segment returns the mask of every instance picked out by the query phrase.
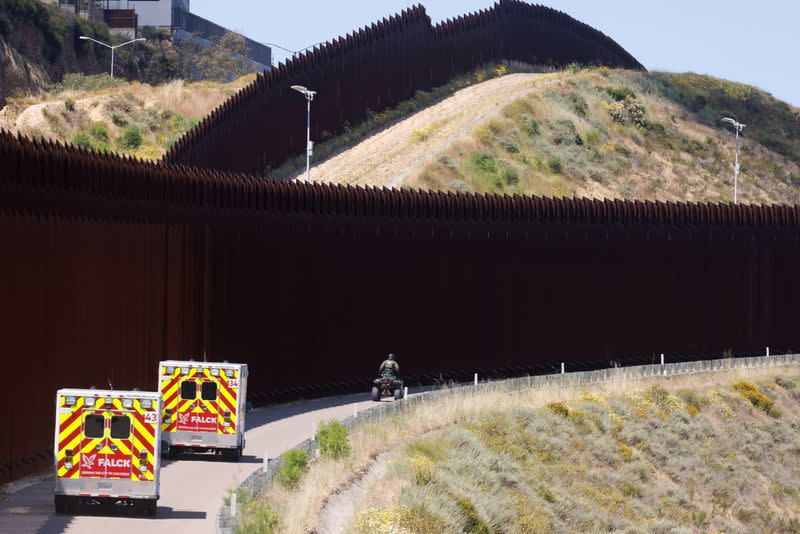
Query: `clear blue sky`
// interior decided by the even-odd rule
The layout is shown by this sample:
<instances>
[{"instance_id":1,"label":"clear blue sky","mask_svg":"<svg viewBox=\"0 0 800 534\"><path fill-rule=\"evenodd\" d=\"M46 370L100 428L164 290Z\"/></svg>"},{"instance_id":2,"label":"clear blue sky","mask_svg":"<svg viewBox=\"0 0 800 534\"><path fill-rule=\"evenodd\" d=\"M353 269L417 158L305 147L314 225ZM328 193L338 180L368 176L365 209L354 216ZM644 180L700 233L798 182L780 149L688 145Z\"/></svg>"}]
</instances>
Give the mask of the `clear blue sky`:
<instances>
[{"instance_id":1,"label":"clear blue sky","mask_svg":"<svg viewBox=\"0 0 800 534\"><path fill-rule=\"evenodd\" d=\"M691 71L748 83L757 86L800 108L800 0L765 0L758 2L739 0L672 0L668 2L649 0L537 0L536 2L561 10L609 35L630 52L650 70ZM238 31L257 41L275 43L294 50L347 33L416 3L403 0L191 0L191 11L224 26ZM494 3L489 0L421 0L434 23L457 15L490 7ZM281 61L287 55L275 48L275 59Z\"/></svg>"}]
</instances>

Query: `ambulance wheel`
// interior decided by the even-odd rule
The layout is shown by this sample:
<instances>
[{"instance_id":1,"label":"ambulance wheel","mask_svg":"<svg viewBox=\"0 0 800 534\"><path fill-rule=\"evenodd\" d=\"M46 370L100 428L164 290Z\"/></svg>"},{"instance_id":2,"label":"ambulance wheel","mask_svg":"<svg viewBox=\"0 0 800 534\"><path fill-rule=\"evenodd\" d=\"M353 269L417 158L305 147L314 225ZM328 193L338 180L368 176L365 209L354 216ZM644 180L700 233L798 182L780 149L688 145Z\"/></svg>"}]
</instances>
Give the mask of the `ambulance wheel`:
<instances>
[{"instance_id":1,"label":"ambulance wheel","mask_svg":"<svg viewBox=\"0 0 800 534\"><path fill-rule=\"evenodd\" d=\"M238 447L234 449L223 449L222 452L223 457L231 460L237 462L240 460L242 452L242 447Z\"/></svg>"},{"instance_id":2,"label":"ambulance wheel","mask_svg":"<svg viewBox=\"0 0 800 534\"><path fill-rule=\"evenodd\" d=\"M156 515L157 505L157 501L154 499L146 499L142 501L142 505L143 511L145 516L153 517Z\"/></svg>"},{"instance_id":3,"label":"ambulance wheel","mask_svg":"<svg viewBox=\"0 0 800 534\"><path fill-rule=\"evenodd\" d=\"M54 499L55 510L56 514L67 514L69 510L69 497L62 495L56 495Z\"/></svg>"},{"instance_id":4,"label":"ambulance wheel","mask_svg":"<svg viewBox=\"0 0 800 534\"><path fill-rule=\"evenodd\" d=\"M376 402L380 402L381 400L381 396L380 391L378 387L373 387L372 390L372 401Z\"/></svg>"},{"instance_id":5,"label":"ambulance wheel","mask_svg":"<svg viewBox=\"0 0 800 534\"><path fill-rule=\"evenodd\" d=\"M181 447L177 446L167 445L166 444L167 458L171 459L175 459L179 455L181 451Z\"/></svg>"}]
</instances>

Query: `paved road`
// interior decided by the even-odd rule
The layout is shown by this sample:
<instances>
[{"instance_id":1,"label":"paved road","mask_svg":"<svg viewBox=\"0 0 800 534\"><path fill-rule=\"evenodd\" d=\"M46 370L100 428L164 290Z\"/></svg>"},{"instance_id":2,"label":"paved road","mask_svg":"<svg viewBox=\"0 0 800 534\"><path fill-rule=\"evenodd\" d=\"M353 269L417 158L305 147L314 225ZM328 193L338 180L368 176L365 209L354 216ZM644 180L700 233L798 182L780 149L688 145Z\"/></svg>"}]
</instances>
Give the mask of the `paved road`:
<instances>
[{"instance_id":1,"label":"paved road","mask_svg":"<svg viewBox=\"0 0 800 534\"><path fill-rule=\"evenodd\" d=\"M11 495L0 502L0 533L87 533L110 532L114 534L176 533L211 534L215 532L216 513L228 488L234 487L261 465L265 454L272 458L309 437L313 424L333 418L343 419L352 414L356 403L360 412L373 406L367 394L358 394L258 409L247 416L246 450L240 463L231 463L208 455L173 461L163 460L161 471L161 494L156 518L110 515L57 516L53 512L53 479L49 478Z\"/></svg>"}]
</instances>

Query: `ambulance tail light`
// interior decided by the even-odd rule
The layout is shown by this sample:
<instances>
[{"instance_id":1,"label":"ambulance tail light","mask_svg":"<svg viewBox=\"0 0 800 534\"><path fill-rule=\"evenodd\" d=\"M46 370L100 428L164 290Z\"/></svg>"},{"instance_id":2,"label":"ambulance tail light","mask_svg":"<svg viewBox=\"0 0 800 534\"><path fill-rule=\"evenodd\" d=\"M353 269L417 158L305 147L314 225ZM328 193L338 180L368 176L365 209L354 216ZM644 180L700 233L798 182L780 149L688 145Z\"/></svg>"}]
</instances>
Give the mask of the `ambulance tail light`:
<instances>
[{"instance_id":1,"label":"ambulance tail light","mask_svg":"<svg viewBox=\"0 0 800 534\"><path fill-rule=\"evenodd\" d=\"M148 456L147 451L142 450L139 454L139 471L142 472L146 472L148 469L147 464L148 460Z\"/></svg>"},{"instance_id":2,"label":"ambulance tail light","mask_svg":"<svg viewBox=\"0 0 800 534\"><path fill-rule=\"evenodd\" d=\"M225 410L223 415L224 415L223 427L229 427L231 424L231 412L227 410Z\"/></svg>"},{"instance_id":3,"label":"ambulance tail light","mask_svg":"<svg viewBox=\"0 0 800 534\"><path fill-rule=\"evenodd\" d=\"M74 464L73 459L74 461L74 449L67 449L65 452L65 467L66 469L70 469L72 468Z\"/></svg>"}]
</instances>

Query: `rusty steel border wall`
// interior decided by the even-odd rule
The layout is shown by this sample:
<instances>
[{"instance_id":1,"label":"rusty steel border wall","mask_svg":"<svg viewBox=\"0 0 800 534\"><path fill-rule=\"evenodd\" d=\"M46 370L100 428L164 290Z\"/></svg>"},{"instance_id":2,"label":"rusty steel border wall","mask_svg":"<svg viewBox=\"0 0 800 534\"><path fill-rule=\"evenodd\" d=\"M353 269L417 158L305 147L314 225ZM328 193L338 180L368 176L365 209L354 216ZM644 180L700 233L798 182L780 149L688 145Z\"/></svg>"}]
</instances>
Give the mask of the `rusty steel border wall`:
<instances>
[{"instance_id":1,"label":"rusty steel border wall","mask_svg":"<svg viewBox=\"0 0 800 534\"><path fill-rule=\"evenodd\" d=\"M552 9L515 0L501 0L491 8L445 21L433 27L423 6L419 5L316 48L263 74L216 109L176 143L164 158L168 162L222 170L260 174L269 168L277 168L290 156L304 152L306 139L304 99L289 87L296 83L318 91L312 111L312 140L338 133L348 124L356 124L370 111L378 112L410 98L419 90L428 90L490 61L507 60L558 65L574 62L644 70L643 66L609 37L563 13Z\"/></svg>"},{"instance_id":2,"label":"rusty steel border wall","mask_svg":"<svg viewBox=\"0 0 800 534\"><path fill-rule=\"evenodd\" d=\"M50 468L54 391L60 387L155 388L155 363L164 357L246 361L251 368L250 397L258 403L362 388L385 352L398 352L405 377L414 382L480 372L482 376L551 372L556 362L567 362L571 369L604 368L610 361L643 363L662 351L673 361L682 355L761 354L768 345L775 352L800 348L800 293L800 207L647 202L461 194L265 181L254 177L98 154L0 132L0 327L7 381L0 400L0 415L11 430L0 437L0 482Z\"/></svg>"},{"instance_id":3,"label":"rusty steel border wall","mask_svg":"<svg viewBox=\"0 0 800 534\"><path fill-rule=\"evenodd\" d=\"M476 221L493 221L588 224L682 225L796 227L800 224L800 206L720 203L694 203L608 199L564 198L395 189L319 183L269 181L252 176L168 164L145 162L110 154L99 154L49 141L38 141L0 131L0 159L3 163L2 193L5 206L30 204L31 191L38 190L43 197L51 195L60 209L67 210L71 200L77 210L87 207L93 198L102 198L121 206L136 203L136 217L143 217L142 207L152 207L149 217L163 216L173 218L182 213L203 213L207 210L226 210L324 216L344 216ZM124 216L124 212L111 212L116 217ZM38 207L50 209L46 201Z\"/></svg>"}]
</instances>

